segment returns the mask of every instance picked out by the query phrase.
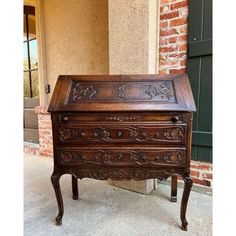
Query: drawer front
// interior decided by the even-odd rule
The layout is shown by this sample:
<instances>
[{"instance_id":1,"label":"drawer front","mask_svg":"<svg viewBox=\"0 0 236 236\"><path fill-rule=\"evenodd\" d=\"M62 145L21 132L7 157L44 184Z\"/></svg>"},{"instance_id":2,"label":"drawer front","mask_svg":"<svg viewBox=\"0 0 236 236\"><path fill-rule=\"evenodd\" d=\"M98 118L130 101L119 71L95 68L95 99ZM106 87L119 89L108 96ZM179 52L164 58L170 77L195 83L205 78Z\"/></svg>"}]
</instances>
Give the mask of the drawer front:
<instances>
[{"instance_id":1,"label":"drawer front","mask_svg":"<svg viewBox=\"0 0 236 236\"><path fill-rule=\"evenodd\" d=\"M56 150L57 154L55 158L59 165L68 166L100 165L101 166L136 167L140 166L145 167L145 166L150 167L162 166L165 167L184 167L186 160L186 148L138 148L125 147L120 148L114 147L109 148L103 147L104 148L99 148L59 148Z\"/></svg>"},{"instance_id":2,"label":"drawer front","mask_svg":"<svg viewBox=\"0 0 236 236\"><path fill-rule=\"evenodd\" d=\"M173 144L185 144L186 140L187 124L172 125L160 124L154 125L150 124L140 125L124 125L120 124L115 126L108 124L98 125L100 124L94 125L81 124L79 125L60 125L55 128L57 140L58 145L65 145L69 144L73 145L88 144L126 144Z\"/></svg>"},{"instance_id":3,"label":"drawer front","mask_svg":"<svg viewBox=\"0 0 236 236\"><path fill-rule=\"evenodd\" d=\"M190 113L168 112L163 112L159 113L155 112L147 112L143 113L139 112L128 113L126 112L96 113L76 113L66 112L64 113L54 114L55 121L60 124L77 124L82 122L91 123L96 122L116 123L121 123L144 122L155 122L178 123L186 123L190 117L191 115Z\"/></svg>"}]
</instances>

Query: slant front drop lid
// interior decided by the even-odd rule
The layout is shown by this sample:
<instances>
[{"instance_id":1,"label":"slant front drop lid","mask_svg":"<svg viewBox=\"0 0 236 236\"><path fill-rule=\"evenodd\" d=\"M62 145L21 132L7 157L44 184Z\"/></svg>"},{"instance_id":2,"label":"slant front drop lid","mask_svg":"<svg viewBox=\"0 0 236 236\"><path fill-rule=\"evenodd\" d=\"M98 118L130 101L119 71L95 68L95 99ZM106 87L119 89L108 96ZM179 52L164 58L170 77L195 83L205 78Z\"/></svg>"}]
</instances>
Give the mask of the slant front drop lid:
<instances>
[{"instance_id":1,"label":"slant front drop lid","mask_svg":"<svg viewBox=\"0 0 236 236\"><path fill-rule=\"evenodd\" d=\"M56 218L56 224L61 225L64 212L63 201L59 181L60 177L64 174L71 174L73 199L79 199L77 179L87 178L121 180L141 180L153 178L163 179L172 178L171 195L171 201L176 202L177 198L177 175L181 175L185 183L180 210L182 229L187 230L188 223L185 216L192 183L190 176L190 170L192 127L192 113L196 110L187 74L181 75L90 75L65 75L58 78L48 110L51 114L53 131L54 165L54 170L51 177L57 200L59 212Z\"/></svg>"},{"instance_id":2,"label":"slant front drop lid","mask_svg":"<svg viewBox=\"0 0 236 236\"><path fill-rule=\"evenodd\" d=\"M104 111L108 110L115 111L146 111L150 110L161 111L169 111L173 110L186 111L196 111L187 75L138 75L106 76L70 76L66 76L59 76L51 101L49 108L49 112L60 111Z\"/></svg>"}]
</instances>

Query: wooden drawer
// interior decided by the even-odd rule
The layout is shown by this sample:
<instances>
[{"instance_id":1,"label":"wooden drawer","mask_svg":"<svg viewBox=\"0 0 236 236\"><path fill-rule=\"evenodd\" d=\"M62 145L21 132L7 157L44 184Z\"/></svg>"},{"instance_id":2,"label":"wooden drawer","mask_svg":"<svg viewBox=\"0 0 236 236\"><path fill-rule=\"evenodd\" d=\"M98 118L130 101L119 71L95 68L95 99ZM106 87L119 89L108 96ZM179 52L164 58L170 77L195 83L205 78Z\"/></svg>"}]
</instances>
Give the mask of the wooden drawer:
<instances>
[{"instance_id":1,"label":"wooden drawer","mask_svg":"<svg viewBox=\"0 0 236 236\"><path fill-rule=\"evenodd\" d=\"M82 166L99 165L104 167L109 166L132 167L136 167L140 166L145 167L155 167L159 166L168 167L184 167L186 160L186 148L168 148L162 147L156 148L144 147L140 148L128 147L101 147L87 148L83 147L79 148L72 148L66 147L64 148L57 148L56 160L59 165L68 166Z\"/></svg>"},{"instance_id":2,"label":"wooden drawer","mask_svg":"<svg viewBox=\"0 0 236 236\"><path fill-rule=\"evenodd\" d=\"M60 125L56 127L55 131L57 139L57 143L60 145L78 145L82 144L86 145L91 144L111 144L109 145L118 144L161 144L182 145L186 143L187 124L180 124L176 125L170 124L143 124L139 125L134 122L132 125L122 124L117 124L116 126L109 124L89 124L82 123L79 125Z\"/></svg>"},{"instance_id":3,"label":"wooden drawer","mask_svg":"<svg viewBox=\"0 0 236 236\"><path fill-rule=\"evenodd\" d=\"M182 112L158 112L160 113L154 112L143 112L145 113L139 112L134 112L130 113L126 112L113 112L107 113L103 112L97 113L93 112L89 113L67 112L63 112L65 113L53 114L53 118L57 123L62 124L77 124L83 122L89 123L100 122L112 123L112 124L136 122L147 122L182 123L187 123L188 120L191 115L190 113Z\"/></svg>"}]
</instances>

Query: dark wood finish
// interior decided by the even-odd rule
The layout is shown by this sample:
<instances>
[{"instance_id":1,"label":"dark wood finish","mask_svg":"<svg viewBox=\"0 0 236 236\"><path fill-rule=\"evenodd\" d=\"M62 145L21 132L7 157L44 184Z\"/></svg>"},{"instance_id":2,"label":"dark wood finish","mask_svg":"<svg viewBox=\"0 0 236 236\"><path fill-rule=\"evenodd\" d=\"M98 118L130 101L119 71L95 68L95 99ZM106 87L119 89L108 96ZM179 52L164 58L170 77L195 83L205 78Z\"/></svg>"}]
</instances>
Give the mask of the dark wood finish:
<instances>
[{"instance_id":1,"label":"dark wood finish","mask_svg":"<svg viewBox=\"0 0 236 236\"><path fill-rule=\"evenodd\" d=\"M171 202L176 202L177 200L177 176L175 175L174 174L171 178Z\"/></svg>"},{"instance_id":2,"label":"dark wood finish","mask_svg":"<svg viewBox=\"0 0 236 236\"><path fill-rule=\"evenodd\" d=\"M185 176L184 179L184 184L185 182L184 189L184 190L181 203L181 211L180 216L182 223L181 229L184 229L182 230L187 231L187 227L188 223L186 219L186 213L188 200L192 185L192 180L189 176Z\"/></svg>"},{"instance_id":3,"label":"dark wood finish","mask_svg":"<svg viewBox=\"0 0 236 236\"><path fill-rule=\"evenodd\" d=\"M74 200L78 200L79 196L78 187L78 182L77 178L72 175L72 190L73 198Z\"/></svg>"},{"instance_id":4,"label":"dark wood finish","mask_svg":"<svg viewBox=\"0 0 236 236\"><path fill-rule=\"evenodd\" d=\"M54 171L52 175L52 182L57 200L59 212L55 223L60 226L64 210L59 181L62 174L72 174L72 187L73 199L78 199L78 186L77 179L90 178L105 180L109 179L116 180L143 180L153 178L166 179L172 175L171 199L177 199L177 174L185 179L185 187L182 199L181 211L182 229L187 230L187 222L185 216L189 194L191 189L190 168L192 121L192 113L195 107L187 75L150 75L96 76L70 76L59 76L49 107L51 113L53 132L54 156Z\"/></svg>"}]
</instances>

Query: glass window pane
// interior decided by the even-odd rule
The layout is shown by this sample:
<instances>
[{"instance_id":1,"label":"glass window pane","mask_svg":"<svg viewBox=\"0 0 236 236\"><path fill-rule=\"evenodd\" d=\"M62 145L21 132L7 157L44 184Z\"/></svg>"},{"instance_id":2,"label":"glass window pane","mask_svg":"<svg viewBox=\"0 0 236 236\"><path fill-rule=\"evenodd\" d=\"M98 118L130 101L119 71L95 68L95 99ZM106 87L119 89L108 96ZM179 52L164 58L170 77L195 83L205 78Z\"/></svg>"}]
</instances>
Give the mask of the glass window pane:
<instances>
[{"instance_id":1,"label":"glass window pane","mask_svg":"<svg viewBox=\"0 0 236 236\"><path fill-rule=\"evenodd\" d=\"M28 72L24 72L24 98L30 98L30 88L29 77L29 73Z\"/></svg>"},{"instance_id":2,"label":"glass window pane","mask_svg":"<svg viewBox=\"0 0 236 236\"><path fill-rule=\"evenodd\" d=\"M39 98L39 87L38 74L38 70L34 71L31 72L32 85L33 97L35 98Z\"/></svg>"},{"instance_id":3,"label":"glass window pane","mask_svg":"<svg viewBox=\"0 0 236 236\"><path fill-rule=\"evenodd\" d=\"M24 60L23 58L24 62L23 60L24 66L24 70L28 70L29 69L28 66L28 56L27 43L25 43L23 44L24 56Z\"/></svg>"},{"instance_id":4,"label":"glass window pane","mask_svg":"<svg viewBox=\"0 0 236 236\"><path fill-rule=\"evenodd\" d=\"M29 42L30 50L30 57L31 65L31 69L38 68L38 56L37 52L38 54L37 47L37 40L33 40Z\"/></svg>"}]
</instances>

